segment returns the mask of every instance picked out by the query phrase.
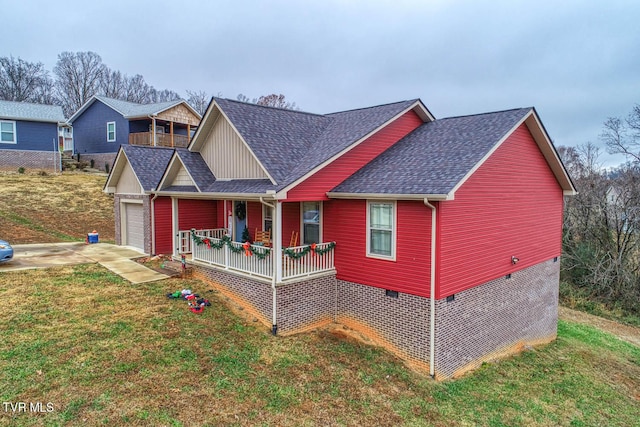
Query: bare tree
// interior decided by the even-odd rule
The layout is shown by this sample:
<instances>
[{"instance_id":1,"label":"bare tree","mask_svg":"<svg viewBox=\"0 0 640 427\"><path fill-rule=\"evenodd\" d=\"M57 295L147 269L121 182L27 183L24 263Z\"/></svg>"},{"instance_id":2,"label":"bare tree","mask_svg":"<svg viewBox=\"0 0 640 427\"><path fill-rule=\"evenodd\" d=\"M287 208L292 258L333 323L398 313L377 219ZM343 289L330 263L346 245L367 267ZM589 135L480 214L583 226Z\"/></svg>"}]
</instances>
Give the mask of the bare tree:
<instances>
[{"instance_id":1,"label":"bare tree","mask_svg":"<svg viewBox=\"0 0 640 427\"><path fill-rule=\"evenodd\" d=\"M99 92L101 81L107 69L99 55L93 52L62 52L58 57L57 63L53 70L56 77L56 86L57 94L62 103L65 114L69 116L79 109L87 100Z\"/></svg>"},{"instance_id":2,"label":"bare tree","mask_svg":"<svg viewBox=\"0 0 640 427\"><path fill-rule=\"evenodd\" d=\"M583 290L587 295L609 304L621 306L636 314L640 313L637 302L640 297L640 264L638 257L640 249L640 170L637 164L626 164L611 172L604 171L599 162L599 151L592 143L576 148L561 148L559 152L572 176L579 195L566 199L563 239L563 281Z\"/></svg>"},{"instance_id":3,"label":"bare tree","mask_svg":"<svg viewBox=\"0 0 640 427\"><path fill-rule=\"evenodd\" d=\"M100 82L100 93L107 97L115 99L121 99L125 98L127 89L127 78L119 71L106 69Z\"/></svg>"},{"instance_id":4,"label":"bare tree","mask_svg":"<svg viewBox=\"0 0 640 427\"><path fill-rule=\"evenodd\" d=\"M236 99L241 102L248 103L257 103L258 99L256 98L255 98L252 100L248 97L241 93L239 93Z\"/></svg>"},{"instance_id":5,"label":"bare tree","mask_svg":"<svg viewBox=\"0 0 640 427\"><path fill-rule=\"evenodd\" d=\"M604 124L604 129L600 136L607 146L610 154L622 154L636 162L640 162L640 105L636 104L626 118L609 117Z\"/></svg>"},{"instance_id":6,"label":"bare tree","mask_svg":"<svg viewBox=\"0 0 640 427\"><path fill-rule=\"evenodd\" d=\"M152 97L151 102L158 102L177 101L183 98L176 92L171 90L166 89L162 90L157 90L152 88Z\"/></svg>"},{"instance_id":7,"label":"bare tree","mask_svg":"<svg viewBox=\"0 0 640 427\"><path fill-rule=\"evenodd\" d=\"M264 95L257 99L256 104L265 106L269 106L284 109L296 109L296 105L295 102L289 102L285 100L285 95L281 94L272 94L268 95Z\"/></svg>"},{"instance_id":8,"label":"bare tree","mask_svg":"<svg viewBox=\"0 0 640 427\"><path fill-rule=\"evenodd\" d=\"M42 103L52 103L56 101L52 90L53 82L49 76L49 72L44 69L43 63L34 63L10 56L8 57L0 57L0 99L12 101Z\"/></svg>"},{"instance_id":9,"label":"bare tree","mask_svg":"<svg viewBox=\"0 0 640 427\"><path fill-rule=\"evenodd\" d=\"M187 90L187 102L202 116L204 115L211 99L211 96L207 95L206 91L191 91Z\"/></svg>"}]
</instances>

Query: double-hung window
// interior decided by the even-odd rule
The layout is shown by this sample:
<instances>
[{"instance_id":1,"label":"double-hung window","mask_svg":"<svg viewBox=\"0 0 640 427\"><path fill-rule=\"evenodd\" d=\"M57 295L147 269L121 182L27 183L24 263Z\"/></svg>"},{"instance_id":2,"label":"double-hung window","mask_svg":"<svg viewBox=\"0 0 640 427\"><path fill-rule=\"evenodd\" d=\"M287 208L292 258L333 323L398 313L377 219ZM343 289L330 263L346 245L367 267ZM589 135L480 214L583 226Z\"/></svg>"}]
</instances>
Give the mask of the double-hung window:
<instances>
[{"instance_id":1,"label":"double-hung window","mask_svg":"<svg viewBox=\"0 0 640 427\"><path fill-rule=\"evenodd\" d=\"M16 131L16 125L14 121L0 121L0 143L17 144Z\"/></svg>"},{"instance_id":2,"label":"double-hung window","mask_svg":"<svg viewBox=\"0 0 640 427\"><path fill-rule=\"evenodd\" d=\"M391 260L395 259L395 219L396 203L391 201L387 202L369 201L367 204L367 256L389 259Z\"/></svg>"},{"instance_id":3,"label":"double-hung window","mask_svg":"<svg viewBox=\"0 0 640 427\"><path fill-rule=\"evenodd\" d=\"M263 204L262 206L263 208L263 230L266 231L271 231L272 229L273 223L272 212L272 208Z\"/></svg>"},{"instance_id":4,"label":"double-hung window","mask_svg":"<svg viewBox=\"0 0 640 427\"><path fill-rule=\"evenodd\" d=\"M115 142L116 140L116 123L114 122L108 122L107 125L107 142Z\"/></svg>"},{"instance_id":5,"label":"double-hung window","mask_svg":"<svg viewBox=\"0 0 640 427\"><path fill-rule=\"evenodd\" d=\"M302 202L302 244L306 245L314 243L321 243L320 237L321 202Z\"/></svg>"}]
</instances>

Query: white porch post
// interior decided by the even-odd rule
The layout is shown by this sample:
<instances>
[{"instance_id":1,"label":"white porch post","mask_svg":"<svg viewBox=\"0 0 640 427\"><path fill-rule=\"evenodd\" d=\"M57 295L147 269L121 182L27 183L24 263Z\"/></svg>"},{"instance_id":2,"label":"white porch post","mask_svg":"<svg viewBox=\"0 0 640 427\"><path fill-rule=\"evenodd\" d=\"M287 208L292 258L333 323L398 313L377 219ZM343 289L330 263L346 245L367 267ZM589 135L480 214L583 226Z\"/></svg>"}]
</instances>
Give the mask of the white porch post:
<instances>
[{"instance_id":1,"label":"white porch post","mask_svg":"<svg viewBox=\"0 0 640 427\"><path fill-rule=\"evenodd\" d=\"M178 223L179 214L178 209L178 199L172 197L172 230L174 238L173 239L173 256L179 256L180 239Z\"/></svg>"},{"instance_id":2,"label":"white porch post","mask_svg":"<svg viewBox=\"0 0 640 427\"><path fill-rule=\"evenodd\" d=\"M272 225L273 231L273 247L276 263L274 272L275 274L276 283L282 282L282 202L276 201L275 205L275 209L273 221Z\"/></svg>"}]
</instances>

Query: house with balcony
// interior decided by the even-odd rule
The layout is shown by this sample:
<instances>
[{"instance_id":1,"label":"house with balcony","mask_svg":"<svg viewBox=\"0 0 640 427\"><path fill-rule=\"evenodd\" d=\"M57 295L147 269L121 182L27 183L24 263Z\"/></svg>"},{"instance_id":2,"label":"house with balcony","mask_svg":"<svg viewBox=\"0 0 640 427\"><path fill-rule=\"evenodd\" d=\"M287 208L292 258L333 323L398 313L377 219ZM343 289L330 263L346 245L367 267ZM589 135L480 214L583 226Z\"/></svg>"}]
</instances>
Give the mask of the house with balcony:
<instances>
[{"instance_id":1,"label":"house with balcony","mask_svg":"<svg viewBox=\"0 0 640 427\"><path fill-rule=\"evenodd\" d=\"M161 147L187 147L200 122L201 116L184 100L147 104L140 104L96 95L91 98L68 120L73 127L74 151L84 161L93 161L97 168L105 170L105 164L112 165L120 145L131 145Z\"/></svg>"},{"instance_id":2,"label":"house with balcony","mask_svg":"<svg viewBox=\"0 0 640 427\"><path fill-rule=\"evenodd\" d=\"M563 205L563 197L576 191L534 108L524 108L437 120L419 99L328 114L314 114L213 98L191 143L185 148L121 146L103 191L114 195L117 243L137 247L148 253L184 257L198 278L205 279L256 317L276 334L292 334L336 322L366 335L407 362L439 379L460 375L485 361L515 353L526 346L550 342L556 336Z\"/></svg>"}]
</instances>

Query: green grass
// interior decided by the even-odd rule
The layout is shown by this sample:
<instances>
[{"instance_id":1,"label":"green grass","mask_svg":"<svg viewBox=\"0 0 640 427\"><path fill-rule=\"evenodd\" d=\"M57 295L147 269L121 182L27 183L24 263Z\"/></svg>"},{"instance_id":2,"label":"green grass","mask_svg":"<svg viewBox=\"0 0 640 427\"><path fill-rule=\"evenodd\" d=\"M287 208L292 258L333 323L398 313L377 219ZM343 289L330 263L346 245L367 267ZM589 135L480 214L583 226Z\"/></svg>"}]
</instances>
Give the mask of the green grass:
<instances>
[{"instance_id":1,"label":"green grass","mask_svg":"<svg viewBox=\"0 0 640 427\"><path fill-rule=\"evenodd\" d=\"M0 407L0 425L245 425L312 426L316 425L501 426L640 426L640 349L589 326L561 321L556 342L493 364L487 364L463 378L438 383L405 367L402 362L383 350L337 337L325 330L291 337L272 337L266 328L233 314L205 284L197 281L172 279L145 285L131 285L96 264L0 274L0 398L4 402L53 402L54 412L10 414ZM184 301L166 299L166 293L188 287L213 301L201 315L190 313Z\"/></svg>"},{"instance_id":2,"label":"green grass","mask_svg":"<svg viewBox=\"0 0 640 427\"><path fill-rule=\"evenodd\" d=\"M605 303L596 299L589 293L588 289L578 287L564 281L560 281L559 295L561 304L567 307L626 324L640 327L640 316L623 309L620 305Z\"/></svg>"}]
</instances>

